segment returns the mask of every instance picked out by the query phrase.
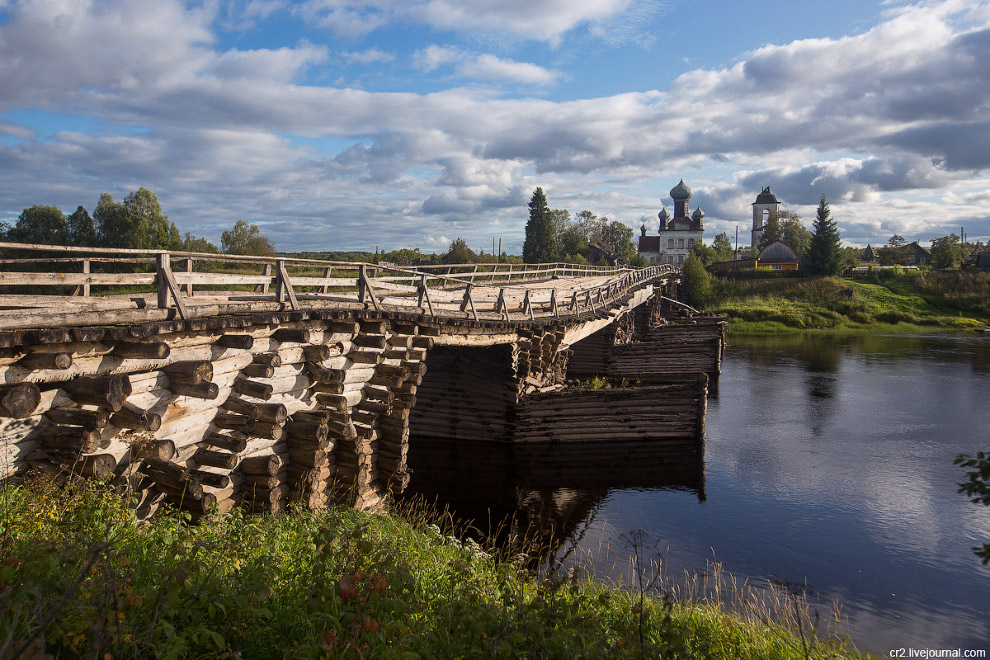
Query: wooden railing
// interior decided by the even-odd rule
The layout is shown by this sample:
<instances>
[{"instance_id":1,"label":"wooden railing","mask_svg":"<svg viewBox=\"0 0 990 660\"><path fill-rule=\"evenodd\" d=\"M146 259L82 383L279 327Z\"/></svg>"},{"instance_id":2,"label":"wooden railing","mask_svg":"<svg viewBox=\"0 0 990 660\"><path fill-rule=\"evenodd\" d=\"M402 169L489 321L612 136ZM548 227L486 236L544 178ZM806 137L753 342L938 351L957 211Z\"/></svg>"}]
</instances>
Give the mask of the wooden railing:
<instances>
[{"instance_id":1,"label":"wooden railing","mask_svg":"<svg viewBox=\"0 0 990 660\"><path fill-rule=\"evenodd\" d=\"M640 269L562 264L460 264L404 268L366 263L153 250L97 248L10 243L0 242L0 258L0 269L0 330L17 308L34 309L56 305L85 309L86 298L94 301L125 292L131 297L151 293L159 309L175 309L180 319L195 316L194 305L221 296L229 303L279 302L294 310L302 309L300 300L360 304L378 310L412 308L430 316L513 321L551 317L558 318L602 310L639 284L679 270L671 265L658 265Z\"/></svg>"}]
</instances>

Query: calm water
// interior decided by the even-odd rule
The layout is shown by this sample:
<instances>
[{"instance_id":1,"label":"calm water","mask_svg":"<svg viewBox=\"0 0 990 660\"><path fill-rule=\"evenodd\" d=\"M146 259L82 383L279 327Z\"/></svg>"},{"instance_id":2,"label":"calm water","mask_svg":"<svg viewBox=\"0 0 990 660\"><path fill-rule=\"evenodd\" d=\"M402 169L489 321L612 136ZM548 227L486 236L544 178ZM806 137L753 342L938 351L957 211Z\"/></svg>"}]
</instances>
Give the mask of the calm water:
<instances>
[{"instance_id":1,"label":"calm water","mask_svg":"<svg viewBox=\"0 0 990 660\"><path fill-rule=\"evenodd\" d=\"M848 619L842 630L862 649L885 655L890 648L990 648L990 567L982 566L969 547L990 539L990 509L970 503L955 490L963 471L951 463L956 454L990 450L990 336L730 338L717 395L710 397L703 460L693 443L686 441L681 452L665 448L663 456L652 456L649 447L617 445L615 451L557 448L477 448L412 441L413 490L447 501L459 514L483 521L509 514L571 537L559 550L579 557L600 576L616 578L628 571L628 535L637 529L660 548L668 576L704 570L713 557L731 574L757 582L806 583L810 597L826 604L837 599Z\"/></svg>"}]
</instances>

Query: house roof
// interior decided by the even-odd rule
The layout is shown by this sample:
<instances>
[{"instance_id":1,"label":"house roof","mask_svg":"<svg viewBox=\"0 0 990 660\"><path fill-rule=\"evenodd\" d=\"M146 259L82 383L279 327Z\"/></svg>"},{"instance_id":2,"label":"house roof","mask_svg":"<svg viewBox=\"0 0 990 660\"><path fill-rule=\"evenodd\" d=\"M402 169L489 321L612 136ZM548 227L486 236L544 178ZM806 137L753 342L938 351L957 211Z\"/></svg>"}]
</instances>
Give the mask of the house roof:
<instances>
[{"instance_id":1,"label":"house roof","mask_svg":"<svg viewBox=\"0 0 990 660\"><path fill-rule=\"evenodd\" d=\"M638 250L640 252L660 252L660 237L658 236L640 236Z\"/></svg>"},{"instance_id":2,"label":"house roof","mask_svg":"<svg viewBox=\"0 0 990 660\"><path fill-rule=\"evenodd\" d=\"M777 262L798 261L798 256L792 248L782 241L778 240L771 243L760 252L758 259L762 262Z\"/></svg>"}]
</instances>

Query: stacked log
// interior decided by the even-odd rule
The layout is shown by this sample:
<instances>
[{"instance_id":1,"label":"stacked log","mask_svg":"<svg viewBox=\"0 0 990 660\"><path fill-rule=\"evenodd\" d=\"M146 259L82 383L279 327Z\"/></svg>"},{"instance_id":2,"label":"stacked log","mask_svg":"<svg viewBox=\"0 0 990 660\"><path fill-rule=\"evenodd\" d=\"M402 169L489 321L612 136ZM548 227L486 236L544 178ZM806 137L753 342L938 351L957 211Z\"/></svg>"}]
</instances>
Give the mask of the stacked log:
<instances>
[{"instance_id":1,"label":"stacked log","mask_svg":"<svg viewBox=\"0 0 990 660\"><path fill-rule=\"evenodd\" d=\"M609 390L538 394L527 397L517 407L513 441L519 443L547 442L552 443L607 442L614 441L650 441L666 439L701 438L704 434L704 417L707 393L707 376L701 375L660 385Z\"/></svg>"},{"instance_id":2,"label":"stacked log","mask_svg":"<svg viewBox=\"0 0 990 660\"><path fill-rule=\"evenodd\" d=\"M455 439L509 441L512 435L515 405L518 395L519 380L513 367L513 348L503 345L481 348L471 348L439 346L430 351L426 359L428 374L415 391L416 403L410 414L409 426L416 435Z\"/></svg>"}]
</instances>

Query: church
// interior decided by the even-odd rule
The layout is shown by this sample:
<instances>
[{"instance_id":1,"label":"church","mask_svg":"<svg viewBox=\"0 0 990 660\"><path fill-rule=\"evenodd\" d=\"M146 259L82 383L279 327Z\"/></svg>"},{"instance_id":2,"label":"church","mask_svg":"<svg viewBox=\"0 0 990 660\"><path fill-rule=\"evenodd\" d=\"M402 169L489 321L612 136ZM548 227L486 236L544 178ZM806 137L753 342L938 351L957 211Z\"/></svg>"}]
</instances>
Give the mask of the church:
<instances>
[{"instance_id":1,"label":"church","mask_svg":"<svg viewBox=\"0 0 990 660\"><path fill-rule=\"evenodd\" d=\"M669 193L674 203L672 218L663 206L658 214L660 222L658 236L648 236L646 224L642 224L638 251L649 263L664 264L683 264L695 242L702 242L704 230L703 223L704 214L699 206L689 217L689 202L693 193L682 179Z\"/></svg>"}]
</instances>

